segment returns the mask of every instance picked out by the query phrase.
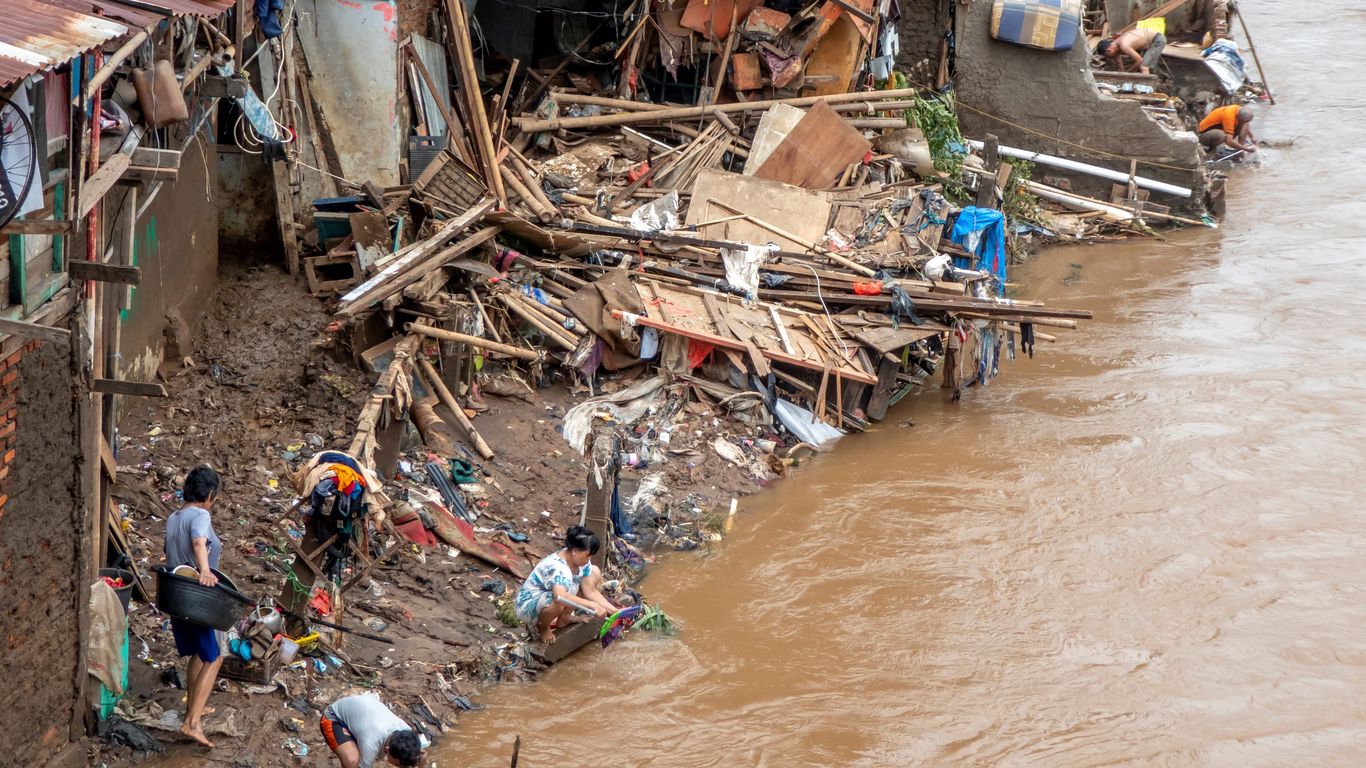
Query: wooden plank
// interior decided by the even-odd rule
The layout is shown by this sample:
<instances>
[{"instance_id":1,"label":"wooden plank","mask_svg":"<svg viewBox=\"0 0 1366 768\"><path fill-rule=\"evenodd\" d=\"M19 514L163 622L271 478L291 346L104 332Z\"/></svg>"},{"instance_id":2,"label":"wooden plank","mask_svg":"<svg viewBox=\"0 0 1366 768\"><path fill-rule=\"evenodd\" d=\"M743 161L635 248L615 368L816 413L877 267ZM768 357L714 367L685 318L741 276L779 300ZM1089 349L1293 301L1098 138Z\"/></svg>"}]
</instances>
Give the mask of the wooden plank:
<instances>
[{"instance_id":1,"label":"wooden plank","mask_svg":"<svg viewBox=\"0 0 1366 768\"><path fill-rule=\"evenodd\" d=\"M87 280L124 285L139 285L141 280L141 271L139 267L88 261L80 259L74 259L67 262L67 269L73 280Z\"/></svg>"},{"instance_id":2,"label":"wooden plank","mask_svg":"<svg viewBox=\"0 0 1366 768\"><path fill-rule=\"evenodd\" d=\"M70 337L70 330L22 321L0 318L0 334L4 334L45 341L60 343L68 341Z\"/></svg>"},{"instance_id":3,"label":"wooden plank","mask_svg":"<svg viewBox=\"0 0 1366 768\"><path fill-rule=\"evenodd\" d=\"M827 187L852 163L860 162L871 148L871 143L856 129L824 102L817 102L753 175L757 177L814 189Z\"/></svg>"},{"instance_id":4,"label":"wooden plank","mask_svg":"<svg viewBox=\"0 0 1366 768\"><path fill-rule=\"evenodd\" d=\"M111 482L116 482L117 470L117 463L114 457L110 446L108 440L101 436L100 443L100 455L101 465L103 470Z\"/></svg>"},{"instance_id":5,"label":"wooden plank","mask_svg":"<svg viewBox=\"0 0 1366 768\"><path fill-rule=\"evenodd\" d=\"M692 189L692 201L685 218L685 224L695 226L728 217L734 210L774 224L791 233L795 238L781 236L747 220L733 220L699 226L698 234L700 238L759 244L777 242L783 250L801 252L806 250L804 243L819 242L825 235L831 207L830 196L824 192L808 190L774 181L736 174L712 168L704 168L698 173Z\"/></svg>"},{"instance_id":6,"label":"wooden plank","mask_svg":"<svg viewBox=\"0 0 1366 768\"><path fill-rule=\"evenodd\" d=\"M456 218L444 222L436 234L411 248L401 257L395 259L373 277L342 297L337 313L341 317L353 316L376 302L395 294L440 266L497 234L502 227L487 227L463 241L460 246L444 250L440 250L462 230L485 215L494 205L494 200L487 198Z\"/></svg>"},{"instance_id":7,"label":"wooden plank","mask_svg":"<svg viewBox=\"0 0 1366 768\"><path fill-rule=\"evenodd\" d=\"M865 329L853 333L854 338L880 353L890 352L929 337L938 335L939 331L916 326L904 325L900 328L882 327Z\"/></svg>"},{"instance_id":8,"label":"wooden plank","mask_svg":"<svg viewBox=\"0 0 1366 768\"><path fill-rule=\"evenodd\" d=\"M900 361L896 358L889 359L885 355L879 360L877 377L874 383L874 388L865 411L870 420L880 420L885 417L892 396L896 390L897 374L900 369Z\"/></svg>"},{"instance_id":9,"label":"wooden plank","mask_svg":"<svg viewBox=\"0 0 1366 768\"><path fill-rule=\"evenodd\" d=\"M178 169L136 165L130 165L125 171L121 179L124 182L143 182L162 181L175 182L178 178Z\"/></svg>"},{"instance_id":10,"label":"wooden plank","mask_svg":"<svg viewBox=\"0 0 1366 768\"><path fill-rule=\"evenodd\" d=\"M99 392L104 394L149 397L167 397L168 394L163 384L126 381L102 378L95 378L92 385L92 391Z\"/></svg>"},{"instance_id":11,"label":"wooden plank","mask_svg":"<svg viewBox=\"0 0 1366 768\"><path fill-rule=\"evenodd\" d=\"M75 219L84 219L121 177L132 162L129 154L119 153L110 157L92 174L85 180L80 189L79 202Z\"/></svg>"},{"instance_id":12,"label":"wooden plank","mask_svg":"<svg viewBox=\"0 0 1366 768\"><path fill-rule=\"evenodd\" d=\"M72 232L74 227L73 222L69 220L60 220L44 219L42 220L13 220L0 229L0 234L7 235L41 235L52 236L68 234Z\"/></svg>"},{"instance_id":13,"label":"wooden plank","mask_svg":"<svg viewBox=\"0 0 1366 768\"><path fill-rule=\"evenodd\" d=\"M613 317L634 323L709 343L715 346L750 352L752 357L758 352L757 357L822 372L825 365L776 350L760 350L753 344L689 328L682 328L651 318L617 310L612 310ZM843 372L842 377L871 384L876 382L875 378L861 373Z\"/></svg>"},{"instance_id":14,"label":"wooden plank","mask_svg":"<svg viewBox=\"0 0 1366 768\"><path fill-rule=\"evenodd\" d=\"M131 153L131 165L135 166L152 167L160 169L179 169L182 153L178 150L149 148L138 148Z\"/></svg>"}]
</instances>

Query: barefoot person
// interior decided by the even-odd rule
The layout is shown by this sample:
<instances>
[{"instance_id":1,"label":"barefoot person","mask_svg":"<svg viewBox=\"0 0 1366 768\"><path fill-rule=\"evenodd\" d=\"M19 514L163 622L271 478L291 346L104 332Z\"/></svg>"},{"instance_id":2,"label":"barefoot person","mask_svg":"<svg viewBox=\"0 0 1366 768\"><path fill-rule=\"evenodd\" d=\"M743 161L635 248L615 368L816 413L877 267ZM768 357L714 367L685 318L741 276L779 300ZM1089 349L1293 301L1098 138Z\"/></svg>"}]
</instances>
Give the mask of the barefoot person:
<instances>
[{"instance_id":1,"label":"barefoot person","mask_svg":"<svg viewBox=\"0 0 1366 768\"><path fill-rule=\"evenodd\" d=\"M421 764L423 752L417 733L404 721L385 706L375 694L363 694L341 698L325 709L320 720L320 730L328 746L336 755L344 768L371 768L379 758L384 758L390 765L408 768Z\"/></svg>"},{"instance_id":2,"label":"barefoot person","mask_svg":"<svg viewBox=\"0 0 1366 768\"><path fill-rule=\"evenodd\" d=\"M620 609L601 594L602 576L599 568L590 564L591 555L598 553L601 544L597 536L584 526L572 526L566 531L564 548L546 557L538 563L519 591L516 601L516 614L542 642L551 643L555 638L555 628L569 622L576 607L601 619Z\"/></svg>"},{"instance_id":3,"label":"barefoot person","mask_svg":"<svg viewBox=\"0 0 1366 768\"><path fill-rule=\"evenodd\" d=\"M220 486L220 477L212 468L202 466L191 471L186 478L182 495L187 505L173 513L167 520L165 551L168 567L173 570L181 566L188 566L198 571L199 584L212 587L219 581L211 570L218 567L222 549L221 542L213 530L210 512L217 498ZM222 634L212 628L172 618L171 625L179 657L189 657L186 676L187 708L181 732L206 747L215 746L205 737L201 722L222 661Z\"/></svg>"},{"instance_id":4,"label":"barefoot person","mask_svg":"<svg viewBox=\"0 0 1366 768\"><path fill-rule=\"evenodd\" d=\"M1152 69L1159 63L1167 41L1162 33L1150 28L1135 28L1113 38L1102 40L1097 47L1097 53L1110 60L1117 60L1121 71L1137 71L1143 74L1150 74Z\"/></svg>"}]
</instances>

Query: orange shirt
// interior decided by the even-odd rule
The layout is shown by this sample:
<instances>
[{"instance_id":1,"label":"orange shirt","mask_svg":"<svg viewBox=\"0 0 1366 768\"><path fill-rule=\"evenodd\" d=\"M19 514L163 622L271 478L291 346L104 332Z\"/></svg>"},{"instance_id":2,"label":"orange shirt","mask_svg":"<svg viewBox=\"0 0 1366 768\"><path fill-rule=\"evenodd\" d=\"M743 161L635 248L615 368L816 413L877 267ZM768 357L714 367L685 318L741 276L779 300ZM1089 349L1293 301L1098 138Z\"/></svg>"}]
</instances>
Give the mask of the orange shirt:
<instances>
[{"instance_id":1,"label":"orange shirt","mask_svg":"<svg viewBox=\"0 0 1366 768\"><path fill-rule=\"evenodd\" d=\"M1230 134L1236 133L1238 124L1237 119L1239 111L1239 105L1229 105L1211 111L1199 124L1198 129L1200 133L1218 127Z\"/></svg>"}]
</instances>

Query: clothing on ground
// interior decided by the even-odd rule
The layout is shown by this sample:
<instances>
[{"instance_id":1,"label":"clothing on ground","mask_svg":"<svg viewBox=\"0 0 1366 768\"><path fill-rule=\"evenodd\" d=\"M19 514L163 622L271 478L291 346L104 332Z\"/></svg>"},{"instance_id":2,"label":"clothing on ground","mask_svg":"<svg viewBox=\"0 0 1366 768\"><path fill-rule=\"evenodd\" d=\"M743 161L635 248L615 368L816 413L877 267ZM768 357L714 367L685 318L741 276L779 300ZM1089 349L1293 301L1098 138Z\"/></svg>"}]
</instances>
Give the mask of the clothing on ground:
<instances>
[{"instance_id":1,"label":"clothing on ground","mask_svg":"<svg viewBox=\"0 0 1366 768\"><path fill-rule=\"evenodd\" d=\"M1230 105L1212 110L1199 124L1198 129L1200 133L1213 128L1220 128L1231 135L1236 133L1238 126L1237 119L1240 109L1239 105Z\"/></svg>"},{"instance_id":2,"label":"clothing on ground","mask_svg":"<svg viewBox=\"0 0 1366 768\"><path fill-rule=\"evenodd\" d=\"M591 573L591 563L587 563L576 572L565 559L566 550L562 549L542 559L535 567L518 592L516 603L516 613L525 623L534 624L537 620L541 611L550 605L554 598L553 589L555 585L563 586L570 595L577 595L582 581Z\"/></svg>"},{"instance_id":3,"label":"clothing on ground","mask_svg":"<svg viewBox=\"0 0 1366 768\"><path fill-rule=\"evenodd\" d=\"M172 569L184 565L200 568L194 553L193 541L198 538L206 538L209 566L214 569L218 569L222 548L221 543L213 529L210 513L201 507L190 505L176 511L168 518L165 542L165 553L168 567Z\"/></svg>"},{"instance_id":4,"label":"clothing on ground","mask_svg":"<svg viewBox=\"0 0 1366 768\"><path fill-rule=\"evenodd\" d=\"M325 710L323 717L333 722L334 728L339 725L354 738L360 753L360 768L372 768L392 733L411 729L407 723L396 715L374 694L362 694L339 699Z\"/></svg>"}]
</instances>

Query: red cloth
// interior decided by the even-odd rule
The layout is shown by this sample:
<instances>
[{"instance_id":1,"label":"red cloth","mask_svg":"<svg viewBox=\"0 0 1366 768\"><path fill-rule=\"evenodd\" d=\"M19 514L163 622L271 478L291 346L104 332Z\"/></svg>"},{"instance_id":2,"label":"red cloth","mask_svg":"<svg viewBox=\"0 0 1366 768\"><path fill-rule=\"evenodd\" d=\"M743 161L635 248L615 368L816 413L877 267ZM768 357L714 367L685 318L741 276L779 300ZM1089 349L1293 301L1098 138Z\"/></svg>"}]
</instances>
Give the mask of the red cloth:
<instances>
[{"instance_id":1,"label":"red cloth","mask_svg":"<svg viewBox=\"0 0 1366 768\"><path fill-rule=\"evenodd\" d=\"M855 282L854 287L854 291L856 295L867 296L873 296L882 294L882 283L875 281L869 281L865 282Z\"/></svg>"},{"instance_id":2,"label":"red cloth","mask_svg":"<svg viewBox=\"0 0 1366 768\"><path fill-rule=\"evenodd\" d=\"M714 348L712 344L689 338L688 355L689 369L691 370L699 367L708 355L710 355Z\"/></svg>"}]
</instances>

